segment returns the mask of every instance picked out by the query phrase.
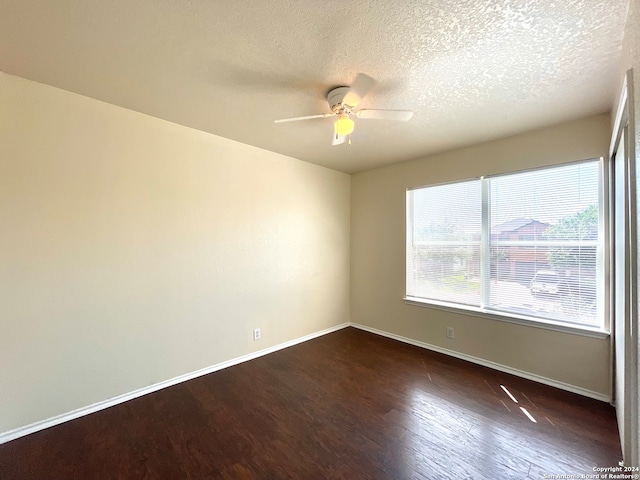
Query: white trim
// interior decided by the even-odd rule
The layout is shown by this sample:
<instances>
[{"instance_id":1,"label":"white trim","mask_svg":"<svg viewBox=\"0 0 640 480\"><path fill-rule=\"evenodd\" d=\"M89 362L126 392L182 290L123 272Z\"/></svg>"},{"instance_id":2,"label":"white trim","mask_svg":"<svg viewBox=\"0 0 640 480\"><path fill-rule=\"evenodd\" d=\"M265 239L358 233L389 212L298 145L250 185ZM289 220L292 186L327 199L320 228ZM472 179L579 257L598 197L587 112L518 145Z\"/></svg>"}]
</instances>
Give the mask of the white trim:
<instances>
[{"instance_id":1,"label":"white trim","mask_svg":"<svg viewBox=\"0 0 640 480\"><path fill-rule=\"evenodd\" d=\"M612 130L612 136L610 140L609 153L609 159L613 158L624 126L622 121L628 122L631 118L629 107L632 105L628 102L629 96L629 87L632 86L631 70L628 70L623 77L622 85L614 119Z\"/></svg>"},{"instance_id":2,"label":"white trim","mask_svg":"<svg viewBox=\"0 0 640 480\"><path fill-rule=\"evenodd\" d=\"M637 322L639 305L638 296L638 273L637 190L636 114L634 104L634 70L630 69L625 72L615 114L609 150L609 159L613 167L621 139L625 140L626 156L624 160L626 175L623 194L625 198L622 219L616 216L614 199L610 208L615 217L627 228L625 242L627 250L623 267L623 279L621 287L626 298L626 309L623 314L624 318L615 318L615 308L612 307L611 323L612 339L611 343L612 359L612 389L614 398L618 381L624 385L622 393L624 398L622 408L617 398L614 402L619 427L623 458L626 465L638 465L640 461L640 436L639 432L640 400L638 396L639 379ZM625 363L620 370L617 364L617 348L621 348ZM614 283L611 294L612 305L615 300L616 287ZM615 270L615 255L610 259L612 270ZM620 330L616 322L625 322ZM616 340L616 333L622 335L621 339Z\"/></svg>"},{"instance_id":3,"label":"white trim","mask_svg":"<svg viewBox=\"0 0 640 480\"><path fill-rule=\"evenodd\" d=\"M490 184L484 176L481 180L481 230L480 263L480 305L483 308L490 304L491 263L490 253L491 245L491 234L489 222L490 218Z\"/></svg>"},{"instance_id":4,"label":"white trim","mask_svg":"<svg viewBox=\"0 0 640 480\"><path fill-rule=\"evenodd\" d=\"M610 396L538 375L523 371L494 362L469 355L405 337L395 334L352 322L351 326L368 332L383 336L409 344L447 355L464 360L523 378L598 400L606 402L610 402Z\"/></svg>"},{"instance_id":5,"label":"white trim","mask_svg":"<svg viewBox=\"0 0 640 480\"><path fill-rule=\"evenodd\" d=\"M350 323L344 323L339 325L270 347L185 374L127 393L83 407L37 422L5 432L0 434L0 444L25 436L30 434L119 404L168 387L214 372L287 348L348 327Z\"/></svg>"},{"instance_id":6,"label":"white trim","mask_svg":"<svg viewBox=\"0 0 640 480\"><path fill-rule=\"evenodd\" d=\"M119 404L165 388L251 360L313 339L351 326L372 333L447 355L507 373L602 401L611 402L610 396L568 384L479 358L370 327L351 322L342 324L267 348L176 377L84 407L37 422L5 432L0 434L0 445L13 440Z\"/></svg>"},{"instance_id":7,"label":"white trim","mask_svg":"<svg viewBox=\"0 0 640 480\"><path fill-rule=\"evenodd\" d=\"M413 297L403 297L404 303L409 305L446 311L510 323L578 335L603 339L610 336L609 332L604 330L585 326L576 326L547 319L536 318L512 313L504 313L483 308L424 299Z\"/></svg>"}]
</instances>

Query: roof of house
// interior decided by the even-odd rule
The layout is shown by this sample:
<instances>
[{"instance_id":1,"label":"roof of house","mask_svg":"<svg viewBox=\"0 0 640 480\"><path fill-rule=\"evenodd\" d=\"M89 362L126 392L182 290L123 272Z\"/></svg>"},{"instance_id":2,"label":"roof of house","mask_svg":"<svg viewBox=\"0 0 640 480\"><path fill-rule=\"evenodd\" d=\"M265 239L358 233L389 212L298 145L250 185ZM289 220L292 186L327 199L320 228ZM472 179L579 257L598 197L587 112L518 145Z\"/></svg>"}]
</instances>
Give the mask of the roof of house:
<instances>
[{"instance_id":1,"label":"roof of house","mask_svg":"<svg viewBox=\"0 0 640 480\"><path fill-rule=\"evenodd\" d=\"M518 218L497 225L491 228L491 234L499 234L517 231L524 227L534 223L541 225L548 226L548 224L531 219L523 218Z\"/></svg>"}]
</instances>

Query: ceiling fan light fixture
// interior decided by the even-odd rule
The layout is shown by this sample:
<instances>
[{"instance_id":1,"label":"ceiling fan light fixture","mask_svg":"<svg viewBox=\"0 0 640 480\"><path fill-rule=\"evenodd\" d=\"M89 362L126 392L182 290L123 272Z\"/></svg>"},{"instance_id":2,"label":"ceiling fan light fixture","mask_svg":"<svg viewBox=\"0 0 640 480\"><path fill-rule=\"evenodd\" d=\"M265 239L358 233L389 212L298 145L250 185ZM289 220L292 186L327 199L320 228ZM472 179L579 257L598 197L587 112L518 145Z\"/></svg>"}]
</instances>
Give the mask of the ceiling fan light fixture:
<instances>
[{"instance_id":1,"label":"ceiling fan light fixture","mask_svg":"<svg viewBox=\"0 0 640 480\"><path fill-rule=\"evenodd\" d=\"M336 135L343 136L350 135L353 131L355 126L354 121L347 116L348 115L343 115L338 117L334 124L334 128Z\"/></svg>"}]
</instances>

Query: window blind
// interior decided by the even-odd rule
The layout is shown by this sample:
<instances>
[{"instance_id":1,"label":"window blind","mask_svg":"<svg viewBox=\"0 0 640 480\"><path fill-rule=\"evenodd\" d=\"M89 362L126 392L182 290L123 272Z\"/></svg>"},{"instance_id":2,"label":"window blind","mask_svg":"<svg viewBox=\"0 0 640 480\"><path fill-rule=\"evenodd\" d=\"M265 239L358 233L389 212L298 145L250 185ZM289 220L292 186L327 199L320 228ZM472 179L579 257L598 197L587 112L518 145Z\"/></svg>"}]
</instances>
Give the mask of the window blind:
<instances>
[{"instance_id":1,"label":"window blind","mask_svg":"<svg viewBox=\"0 0 640 480\"><path fill-rule=\"evenodd\" d=\"M489 308L509 312L522 313L536 317L597 326L597 303L599 228L599 162L589 162L497 177L489 179L490 259Z\"/></svg>"},{"instance_id":2,"label":"window blind","mask_svg":"<svg viewBox=\"0 0 640 480\"><path fill-rule=\"evenodd\" d=\"M407 194L407 250L406 281L408 297L476 307L480 310L521 315L531 318L595 327L602 327L603 317L599 303L603 286L602 255L599 161L590 161L518 173L409 190Z\"/></svg>"},{"instance_id":3,"label":"window blind","mask_svg":"<svg viewBox=\"0 0 640 480\"><path fill-rule=\"evenodd\" d=\"M480 286L479 279L481 234L482 230L481 217L481 185L479 180L463 182L408 191L408 209L412 214L408 215L407 270L407 294L411 296L468 305L480 306Z\"/></svg>"}]
</instances>

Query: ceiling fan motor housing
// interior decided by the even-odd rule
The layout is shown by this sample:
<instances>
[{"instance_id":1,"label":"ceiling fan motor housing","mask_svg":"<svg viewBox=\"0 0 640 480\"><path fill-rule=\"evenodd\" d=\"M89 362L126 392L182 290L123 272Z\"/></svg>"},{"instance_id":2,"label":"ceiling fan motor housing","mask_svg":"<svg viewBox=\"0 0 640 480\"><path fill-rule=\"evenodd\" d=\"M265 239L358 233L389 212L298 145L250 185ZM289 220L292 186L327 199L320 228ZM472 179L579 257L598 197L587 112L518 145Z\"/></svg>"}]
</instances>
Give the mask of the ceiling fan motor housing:
<instances>
[{"instance_id":1,"label":"ceiling fan motor housing","mask_svg":"<svg viewBox=\"0 0 640 480\"><path fill-rule=\"evenodd\" d=\"M332 111L336 114L350 114L353 107L342 103L343 102L345 95L349 92L350 88L348 87L337 87L328 92L327 97L328 102Z\"/></svg>"}]
</instances>

